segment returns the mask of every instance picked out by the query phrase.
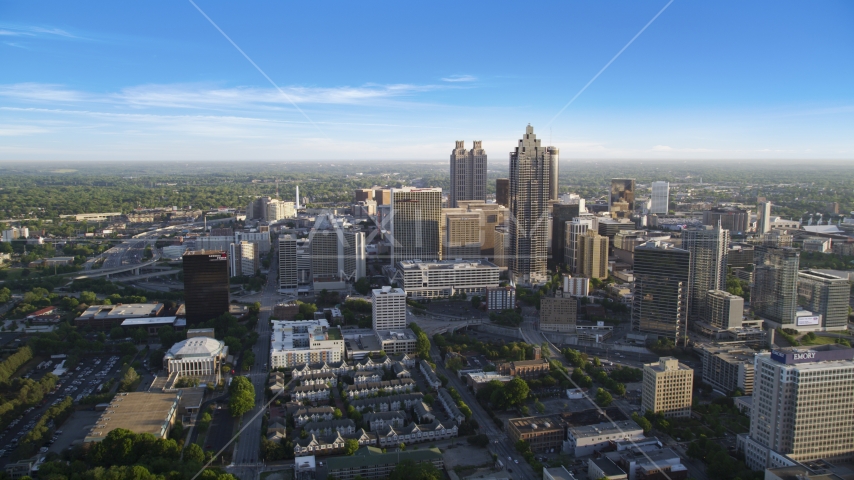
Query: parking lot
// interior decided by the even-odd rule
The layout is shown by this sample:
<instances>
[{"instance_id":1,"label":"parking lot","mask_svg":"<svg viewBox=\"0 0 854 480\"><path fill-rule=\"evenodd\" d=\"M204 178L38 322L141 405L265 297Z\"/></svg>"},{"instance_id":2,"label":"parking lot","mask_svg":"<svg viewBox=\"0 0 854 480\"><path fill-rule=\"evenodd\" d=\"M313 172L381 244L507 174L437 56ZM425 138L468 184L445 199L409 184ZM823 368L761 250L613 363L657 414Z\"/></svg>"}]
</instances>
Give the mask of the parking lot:
<instances>
[{"instance_id":1,"label":"parking lot","mask_svg":"<svg viewBox=\"0 0 854 480\"><path fill-rule=\"evenodd\" d=\"M101 387L108 379L118 377L121 367L116 364L120 357L105 355L96 357L89 357L83 360L80 365L68 371L61 376L54 391L49 393L40 405L28 409L21 415L10 423L6 430L0 433L0 466L4 466L8 463L9 455L17 446L24 435L32 429L35 424L44 414L50 406L58 404L64 397L69 396L76 402L86 396L99 393ZM57 359L43 362L26 375L27 378L40 378L51 372L63 360ZM57 441L63 430L61 426L56 434L41 447L40 453L46 453L52 444Z\"/></svg>"}]
</instances>

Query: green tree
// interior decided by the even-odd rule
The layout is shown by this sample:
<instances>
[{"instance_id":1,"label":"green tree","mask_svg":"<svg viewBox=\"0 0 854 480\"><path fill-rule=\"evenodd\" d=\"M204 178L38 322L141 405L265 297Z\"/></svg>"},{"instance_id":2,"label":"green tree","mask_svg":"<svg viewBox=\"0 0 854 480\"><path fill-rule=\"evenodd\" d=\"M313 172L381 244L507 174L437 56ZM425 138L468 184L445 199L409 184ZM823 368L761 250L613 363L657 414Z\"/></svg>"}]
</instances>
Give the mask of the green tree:
<instances>
[{"instance_id":1,"label":"green tree","mask_svg":"<svg viewBox=\"0 0 854 480\"><path fill-rule=\"evenodd\" d=\"M354 455L359 448L359 442L354 439L349 439L345 441L344 450L344 454L348 456Z\"/></svg>"},{"instance_id":2,"label":"green tree","mask_svg":"<svg viewBox=\"0 0 854 480\"><path fill-rule=\"evenodd\" d=\"M260 313L261 307L261 303L256 301L251 305L249 307L249 313L253 315L257 315Z\"/></svg>"},{"instance_id":3,"label":"green tree","mask_svg":"<svg viewBox=\"0 0 854 480\"><path fill-rule=\"evenodd\" d=\"M607 407L613 402L613 398L610 393L609 393L602 388L598 388L596 395L595 400L598 405L602 407Z\"/></svg>"},{"instance_id":4,"label":"green tree","mask_svg":"<svg viewBox=\"0 0 854 480\"><path fill-rule=\"evenodd\" d=\"M394 470L389 474L388 480L440 480L445 476L431 463L416 463L411 460L407 460L397 464Z\"/></svg>"},{"instance_id":5,"label":"green tree","mask_svg":"<svg viewBox=\"0 0 854 480\"><path fill-rule=\"evenodd\" d=\"M204 452L200 446L194 443L190 443L184 451L183 457L185 461L192 462L200 463L204 463L205 459L205 456Z\"/></svg>"},{"instance_id":6,"label":"green tree","mask_svg":"<svg viewBox=\"0 0 854 480\"><path fill-rule=\"evenodd\" d=\"M120 326L115 326L117 327L113 327L110 331L110 338L114 340L118 340L124 338L125 336L124 329Z\"/></svg>"},{"instance_id":7,"label":"green tree","mask_svg":"<svg viewBox=\"0 0 854 480\"><path fill-rule=\"evenodd\" d=\"M229 409L233 417L238 417L252 409L255 403L255 389L251 382L245 377L241 376L233 377L229 390Z\"/></svg>"},{"instance_id":8,"label":"green tree","mask_svg":"<svg viewBox=\"0 0 854 480\"><path fill-rule=\"evenodd\" d=\"M95 293L90 291L82 291L79 296L80 302L85 304L92 305L97 302L97 297Z\"/></svg>"},{"instance_id":9,"label":"green tree","mask_svg":"<svg viewBox=\"0 0 854 480\"><path fill-rule=\"evenodd\" d=\"M482 300L480 296L474 295L471 299L471 303L473 308L479 308Z\"/></svg>"},{"instance_id":10,"label":"green tree","mask_svg":"<svg viewBox=\"0 0 854 480\"><path fill-rule=\"evenodd\" d=\"M361 295L367 295L370 293L371 289L370 281L365 277L358 279L354 284L354 289Z\"/></svg>"},{"instance_id":11,"label":"green tree","mask_svg":"<svg viewBox=\"0 0 854 480\"><path fill-rule=\"evenodd\" d=\"M338 408L336 406L333 411L333 418L337 420L337 419L341 419L343 415L342 411Z\"/></svg>"}]
</instances>

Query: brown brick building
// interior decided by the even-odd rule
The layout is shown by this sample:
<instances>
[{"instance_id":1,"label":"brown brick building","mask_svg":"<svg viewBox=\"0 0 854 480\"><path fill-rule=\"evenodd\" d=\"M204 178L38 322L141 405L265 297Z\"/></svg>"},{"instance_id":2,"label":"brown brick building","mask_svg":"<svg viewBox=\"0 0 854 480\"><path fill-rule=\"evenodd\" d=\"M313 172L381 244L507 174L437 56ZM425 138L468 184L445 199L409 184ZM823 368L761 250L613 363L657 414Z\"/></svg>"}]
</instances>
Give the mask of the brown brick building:
<instances>
[{"instance_id":1,"label":"brown brick building","mask_svg":"<svg viewBox=\"0 0 854 480\"><path fill-rule=\"evenodd\" d=\"M517 376L526 379L533 379L549 373L550 369L548 361L541 358L535 360L513 361L500 363L496 365L496 370L499 374Z\"/></svg>"}]
</instances>

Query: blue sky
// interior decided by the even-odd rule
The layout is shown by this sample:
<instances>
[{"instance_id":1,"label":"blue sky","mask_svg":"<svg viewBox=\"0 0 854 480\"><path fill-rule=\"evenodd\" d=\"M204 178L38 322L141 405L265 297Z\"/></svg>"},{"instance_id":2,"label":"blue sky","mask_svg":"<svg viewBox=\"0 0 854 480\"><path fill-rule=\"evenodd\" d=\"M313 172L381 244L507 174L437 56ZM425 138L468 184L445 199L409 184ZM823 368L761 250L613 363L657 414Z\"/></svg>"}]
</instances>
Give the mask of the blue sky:
<instances>
[{"instance_id":1,"label":"blue sky","mask_svg":"<svg viewBox=\"0 0 854 480\"><path fill-rule=\"evenodd\" d=\"M554 121L560 109L666 5L668 1L461 2L235 2L196 0L197 5L281 88L281 93L189 2L0 2L0 160L227 160L446 160L457 139L482 140L491 159L502 164L529 122L546 142L561 148L562 159L782 159L852 159L854 153L854 3L849 1L701 2L676 0Z\"/></svg>"}]
</instances>

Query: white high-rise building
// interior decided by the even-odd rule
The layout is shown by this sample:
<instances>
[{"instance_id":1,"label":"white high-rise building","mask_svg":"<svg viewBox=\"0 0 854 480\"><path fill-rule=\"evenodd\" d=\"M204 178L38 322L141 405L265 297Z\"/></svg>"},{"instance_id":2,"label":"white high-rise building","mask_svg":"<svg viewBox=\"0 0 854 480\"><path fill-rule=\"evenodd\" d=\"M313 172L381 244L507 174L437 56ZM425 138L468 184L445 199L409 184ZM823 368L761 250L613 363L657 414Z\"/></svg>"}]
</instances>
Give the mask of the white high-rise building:
<instances>
[{"instance_id":1,"label":"white high-rise building","mask_svg":"<svg viewBox=\"0 0 854 480\"><path fill-rule=\"evenodd\" d=\"M239 276L251 276L255 275L259 267L259 257L257 245L248 241L243 241L238 243L233 243L229 245L228 255L230 276L234 277Z\"/></svg>"},{"instance_id":2,"label":"white high-rise building","mask_svg":"<svg viewBox=\"0 0 854 480\"><path fill-rule=\"evenodd\" d=\"M296 238L292 235L286 234L279 237L279 290L287 290L291 291L296 290L298 286L297 265L297 245Z\"/></svg>"},{"instance_id":3,"label":"white high-rise building","mask_svg":"<svg viewBox=\"0 0 854 480\"><path fill-rule=\"evenodd\" d=\"M669 209L669 183L665 181L654 181L651 186L651 203L649 213L654 214L667 214Z\"/></svg>"},{"instance_id":4,"label":"white high-rise building","mask_svg":"<svg viewBox=\"0 0 854 480\"><path fill-rule=\"evenodd\" d=\"M373 326L373 330L398 330L406 328L406 293L402 288L382 287L384 288L372 290L372 304Z\"/></svg>"},{"instance_id":5,"label":"white high-rise building","mask_svg":"<svg viewBox=\"0 0 854 480\"><path fill-rule=\"evenodd\" d=\"M854 365L854 349L835 345L824 345L810 348L790 347L756 354L754 367L753 404L751 410L750 433L738 435L738 448L744 452L746 466L755 470L791 465L792 460L799 462L820 459L832 461L851 461L854 456Z\"/></svg>"},{"instance_id":6,"label":"white high-rise building","mask_svg":"<svg viewBox=\"0 0 854 480\"><path fill-rule=\"evenodd\" d=\"M771 202L767 201L759 203L757 214L757 233L763 234L770 232L772 227L771 208Z\"/></svg>"}]
</instances>

